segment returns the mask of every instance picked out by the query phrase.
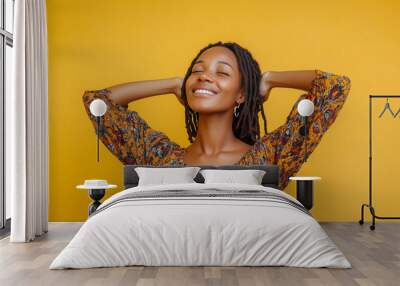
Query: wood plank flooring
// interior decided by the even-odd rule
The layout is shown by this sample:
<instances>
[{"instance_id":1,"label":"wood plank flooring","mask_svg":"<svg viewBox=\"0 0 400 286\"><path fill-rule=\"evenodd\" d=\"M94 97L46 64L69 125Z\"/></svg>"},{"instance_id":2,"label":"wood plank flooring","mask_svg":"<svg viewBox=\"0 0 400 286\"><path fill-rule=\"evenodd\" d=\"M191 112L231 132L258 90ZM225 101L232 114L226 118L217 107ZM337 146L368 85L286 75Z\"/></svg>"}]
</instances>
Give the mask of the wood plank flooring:
<instances>
[{"instance_id":1,"label":"wood plank flooring","mask_svg":"<svg viewBox=\"0 0 400 286\"><path fill-rule=\"evenodd\" d=\"M355 285L368 286L372 285L383 286L400 285L400 222L384 222L378 221L376 231L369 231L369 223L361 226L357 223L320 223L331 238L342 251L352 264L353 269L320 269L281 267L128 267L75 270L48 270L50 263L67 244L83 223L49 223L49 233L31 243L9 243L9 238L0 240L0 286L35 285L69 286L82 285L108 285L165 286L196 285L202 286L221 285L231 286L294 285Z\"/></svg>"}]
</instances>

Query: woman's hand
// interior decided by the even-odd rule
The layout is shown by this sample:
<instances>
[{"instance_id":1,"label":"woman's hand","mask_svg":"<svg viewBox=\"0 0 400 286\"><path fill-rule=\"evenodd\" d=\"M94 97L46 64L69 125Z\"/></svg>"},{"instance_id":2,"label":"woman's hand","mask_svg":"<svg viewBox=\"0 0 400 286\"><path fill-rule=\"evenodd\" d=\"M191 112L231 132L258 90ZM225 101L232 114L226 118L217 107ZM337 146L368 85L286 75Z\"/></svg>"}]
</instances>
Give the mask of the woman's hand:
<instances>
[{"instance_id":1,"label":"woman's hand","mask_svg":"<svg viewBox=\"0 0 400 286\"><path fill-rule=\"evenodd\" d=\"M270 92L272 88L272 86L270 82L270 77L271 73L268 71L263 73L261 78L260 83L259 92L261 97L263 97L263 102L265 102L269 97Z\"/></svg>"},{"instance_id":2,"label":"woman's hand","mask_svg":"<svg viewBox=\"0 0 400 286\"><path fill-rule=\"evenodd\" d=\"M179 77L176 77L175 79L176 83L175 84L174 93L176 96L178 100L183 106L185 105L181 96L181 89L183 81L183 78Z\"/></svg>"}]
</instances>

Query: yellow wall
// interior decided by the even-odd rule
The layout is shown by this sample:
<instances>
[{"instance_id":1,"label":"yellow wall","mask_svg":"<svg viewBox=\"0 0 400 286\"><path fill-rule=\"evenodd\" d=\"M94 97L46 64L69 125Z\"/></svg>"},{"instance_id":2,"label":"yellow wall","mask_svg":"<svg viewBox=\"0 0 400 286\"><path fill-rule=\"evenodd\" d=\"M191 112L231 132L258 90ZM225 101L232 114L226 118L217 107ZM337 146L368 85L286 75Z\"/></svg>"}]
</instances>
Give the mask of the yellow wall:
<instances>
[{"instance_id":1,"label":"yellow wall","mask_svg":"<svg viewBox=\"0 0 400 286\"><path fill-rule=\"evenodd\" d=\"M104 88L114 84L131 81L182 76L194 56L203 46L216 41L236 41L251 51L263 70L287 70L320 69L349 76L353 83L348 100L336 120L298 175L318 175L324 179L315 184L315 206L311 213L320 221L358 221L360 204L368 199L368 94L400 94L400 32L400 1L341 0L337 1L230 1L171 1L47 0L49 58L50 180L49 221L84 221L87 216L87 207L90 201L85 191L74 188L88 178L103 178L120 186L117 190L109 192L107 196L121 190L122 182L122 164L101 144L101 163L96 162L96 135L82 105L83 90ZM375 121L377 125L375 154L376 158L375 204L379 215L400 215L399 169L396 163L400 161L399 147L400 131L400 119L377 119L375 113ZM172 94L140 100L129 105L135 110L154 128L164 132L173 140L182 146L188 145L184 124L184 111ZM283 123L291 107L302 91L290 89L274 89L265 107L270 130ZM292 181L286 190L295 195L295 185ZM395 109L400 108L400 101L392 100ZM383 103L376 102L376 109L382 109Z\"/></svg>"}]
</instances>

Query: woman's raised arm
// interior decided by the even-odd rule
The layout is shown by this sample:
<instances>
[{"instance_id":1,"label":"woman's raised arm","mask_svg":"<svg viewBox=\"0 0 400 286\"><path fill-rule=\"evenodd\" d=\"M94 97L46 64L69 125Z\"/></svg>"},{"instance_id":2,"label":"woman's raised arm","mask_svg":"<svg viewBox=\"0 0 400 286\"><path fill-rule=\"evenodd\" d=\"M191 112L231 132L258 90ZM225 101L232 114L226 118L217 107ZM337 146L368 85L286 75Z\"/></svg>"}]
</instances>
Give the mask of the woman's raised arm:
<instances>
[{"instance_id":1,"label":"woman's raised arm","mask_svg":"<svg viewBox=\"0 0 400 286\"><path fill-rule=\"evenodd\" d=\"M173 78L162 80L153 80L116 85L109 88L98 90L86 90L83 96L83 101L85 109L92 123L94 128L96 128L96 117L91 114L89 107L91 103L94 99L101 99L107 104L107 112L103 115L102 120L104 128L104 134L100 136L101 140L108 149L113 154L124 164L164 165L173 164L174 154L182 149L179 145L169 139L167 135L150 127L145 120L141 118L137 112L128 109L128 103L138 99L154 95L168 93L173 93L180 98L180 83L179 78Z\"/></svg>"},{"instance_id":2,"label":"woman's raised arm","mask_svg":"<svg viewBox=\"0 0 400 286\"><path fill-rule=\"evenodd\" d=\"M288 182L288 178L296 173L304 162L305 144L307 144L307 157L311 154L321 140L325 133L335 120L337 116L348 96L351 85L351 81L347 76L335 74L319 70L306 71L272 72L270 82L266 84L267 95L272 87L283 87L300 89L308 92L299 97L288 115L285 123L262 137L257 143L262 151L261 157L265 159L266 163L278 165L280 170L280 180L279 184L281 189L285 188ZM307 138L301 135L300 129L304 124L302 117L298 114L297 107L298 102L303 99L308 99L312 101L315 107L314 112L308 119L308 134Z\"/></svg>"},{"instance_id":3,"label":"woman's raised arm","mask_svg":"<svg viewBox=\"0 0 400 286\"><path fill-rule=\"evenodd\" d=\"M133 82L120 84L107 88L111 92L110 97L115 103L122 105L127 105L131 102L139 99L151 96L171 93L175 94L180 102L182 103L180 96L180 91L182 80L180 77L175 77L171 78L154 80L137 81Z\"/></svg>"}]
</instances>

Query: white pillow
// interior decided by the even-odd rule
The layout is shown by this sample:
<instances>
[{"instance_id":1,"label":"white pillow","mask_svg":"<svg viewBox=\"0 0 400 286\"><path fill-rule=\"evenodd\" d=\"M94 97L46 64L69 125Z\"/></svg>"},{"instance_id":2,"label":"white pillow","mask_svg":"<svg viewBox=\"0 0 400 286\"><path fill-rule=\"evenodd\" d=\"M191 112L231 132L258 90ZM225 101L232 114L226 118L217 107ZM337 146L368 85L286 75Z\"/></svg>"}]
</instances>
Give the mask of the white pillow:
<instances>
[{"instance_id":1,"label":"white pillow","mask_svg":"<svg viewBox=\"0 0 400 286\"><path fill-rule=\"evenodd\" d=\"M205 180L205 183L231 183L244 184L257 185L261 185L263 177L266 172L262 170L251 169L243 170L229 170L209 169L205 169L200 171Z\"/></svg>"},{"instance_id":2,"label":"white pillow","mask_svg":"<svg viewBox=\"0 0 400 286\"><path fill-rule=\"evenodd\" d=\"M136 167L135 170L138 175L139 179L138 186L153 185L175 184L192 183L196 183L194 179L201 168L199 167L189 167L163 168L140 167Z\"/></svg>"}]
</instances>

